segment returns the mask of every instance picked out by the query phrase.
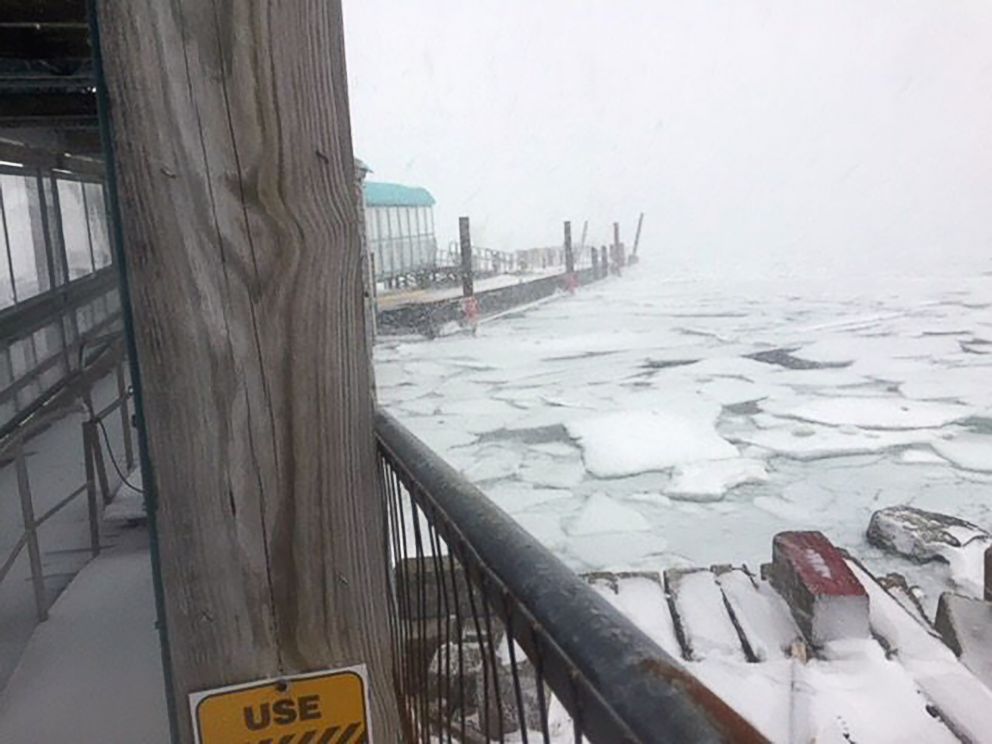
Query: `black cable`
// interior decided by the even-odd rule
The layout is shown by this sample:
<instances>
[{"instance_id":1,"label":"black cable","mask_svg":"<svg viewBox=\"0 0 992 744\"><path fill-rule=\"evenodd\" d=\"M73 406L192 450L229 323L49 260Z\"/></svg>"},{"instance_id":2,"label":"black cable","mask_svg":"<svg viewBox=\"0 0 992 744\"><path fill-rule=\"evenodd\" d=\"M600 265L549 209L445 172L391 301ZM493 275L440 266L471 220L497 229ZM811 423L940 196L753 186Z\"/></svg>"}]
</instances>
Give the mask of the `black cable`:
<instances>
[{"instance_id":1,"label":"black cable","mask_svg":"<svg viewBox=\"0 0 992 744\"><path fill-rule=\"evenodd\" d=\"M103 434L104 441L108 451L109 458L114 469L124 485L136 492L143 495L144 491L130 483L120 469L117 463L110 441L108 433L103 420L94 418L93 420L98 424Z\"/></svg>"}]
</instances>

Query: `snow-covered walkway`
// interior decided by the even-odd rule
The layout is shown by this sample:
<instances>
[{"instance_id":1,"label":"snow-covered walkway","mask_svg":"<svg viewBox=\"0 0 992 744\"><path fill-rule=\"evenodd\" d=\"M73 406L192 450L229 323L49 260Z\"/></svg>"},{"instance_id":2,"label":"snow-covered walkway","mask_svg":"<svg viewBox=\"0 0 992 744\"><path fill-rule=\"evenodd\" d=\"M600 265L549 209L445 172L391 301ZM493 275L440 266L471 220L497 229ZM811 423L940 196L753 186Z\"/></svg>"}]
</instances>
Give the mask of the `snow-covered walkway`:
<instances>
[{"instance_id":1,"label":"snow-covered walkway","mask_svg":"<svg viewBox=\"0 0 992 744\"><path fill-rule=\"evenodd\" d=\"M116 544L84 567L51 608L49 619L34 631L18 666L0 695L0 742L7 744L34 744L38 742L106 742L134 744L166 744L169 740L163 677L155 619L154 601L146 532L142 527L123 531Z\"/></svg>"}]
</instances>

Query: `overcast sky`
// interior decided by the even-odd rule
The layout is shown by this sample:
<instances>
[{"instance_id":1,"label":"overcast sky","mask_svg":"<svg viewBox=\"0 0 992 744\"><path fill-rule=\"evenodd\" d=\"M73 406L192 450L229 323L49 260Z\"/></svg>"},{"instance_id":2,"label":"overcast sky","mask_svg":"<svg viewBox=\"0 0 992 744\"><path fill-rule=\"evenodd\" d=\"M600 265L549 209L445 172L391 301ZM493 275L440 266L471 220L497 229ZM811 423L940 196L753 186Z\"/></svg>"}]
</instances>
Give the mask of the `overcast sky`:
<instances>
[{"instance_id":1,"label":"overcast sky","mask_svg":"<svg viewBox=\"0 0 992 744\"><path fill-rule=\"evenodd\" d=\"M344 0L355 153L374 169L372 178L425 186L435 195L439 241L455 239L459 214L471 216L475 244L506 249L561 243L561 220L571 218L576 241L587 218L592 242L606 243L612 221L619 220L629 246L639 210L646 213L641 252L650 262L700 274L992 270L992 0Z\"/></svg>"}]
</instances>

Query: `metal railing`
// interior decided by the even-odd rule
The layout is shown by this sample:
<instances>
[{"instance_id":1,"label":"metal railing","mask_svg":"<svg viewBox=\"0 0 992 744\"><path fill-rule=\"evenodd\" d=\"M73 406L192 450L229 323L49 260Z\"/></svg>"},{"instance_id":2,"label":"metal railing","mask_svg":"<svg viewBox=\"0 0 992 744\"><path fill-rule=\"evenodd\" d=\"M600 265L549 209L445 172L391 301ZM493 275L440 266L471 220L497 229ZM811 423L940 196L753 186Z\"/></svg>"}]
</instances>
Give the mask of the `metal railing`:
<instances>
[{"instance_id":1,"label":"metal railing","mask_svg":"<svg viewBox=\"0 0 992 744\"><path fill-rule=\"evenodd\" d=\"M106 345L89 366L68 381L38 412L0 442L0 467L14 466L16 472L17 488L22 520L22 532L0 566L0 585L8 577L23 549L27 549L37 620L41 622L47 619L50 604L45 585L39 531L42 526L81 496L86 495L90 554L95 558L100 552L100 524L101 504L108 504L112 496L100 439L100 428L107 438L103 420L117 411L121 419L125 454L125 465L128 471L134 466L134 446L131 433L129 405L130 390L126 382L122 339L118 334L105 341ZM74 412L86 413L86 417L81 424L81 445L84 461L85 481L60 498L40 515L36 515L35 502L28 472L25 443L58 420ZM93 410L92 385L112 371L116 377L116 398L100 411Z\"/></svg>"},{"instance_id":2,"label":"metal railing","mask_svg":"<svg viewBox=\"0 0 992 744\"><path fill-rule=\"evenodd\" d=\"M380 411L375 423L382 479L381 492L386 501L393 596L391 619L395 683L409 742L583 742L657 742L764 741L757 732L560 561L393 418Z\"/></svg>"}]
</instances>

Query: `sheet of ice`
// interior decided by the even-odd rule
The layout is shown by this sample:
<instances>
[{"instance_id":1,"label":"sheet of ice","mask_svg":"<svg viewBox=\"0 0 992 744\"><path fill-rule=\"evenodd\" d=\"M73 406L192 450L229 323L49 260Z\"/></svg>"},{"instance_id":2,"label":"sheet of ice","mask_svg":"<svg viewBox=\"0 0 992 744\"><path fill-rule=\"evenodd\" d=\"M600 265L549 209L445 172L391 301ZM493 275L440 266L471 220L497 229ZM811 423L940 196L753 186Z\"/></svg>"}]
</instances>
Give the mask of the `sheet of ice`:
<instances>
[{"instance_id":1,"label":"sheet of ice","mask_svg":"<svg viewBox=\"0 0 992 744\"><path fill-rule=\"evenodd\" d=\"M530 455L524 459L519 470L519 477L523 480L536 486L542 487L570 489L578 485L584 478L585 472L581 461L573 454L572 458L566 460L540 455Z\"/></svg>"},{"instance_id":2,"label":"sheet of ice","mask_svg":"<svg viewBox=\"0 0 992 744\"><path fill-rule=\"evenodd\" d=\"M965 434L934 441L933 446L938 454L958 467L979 472L992 472L992 436L986 435L969 435ZM992 387L992 379L989 386Z\"/></svg>"},{"instance_id":3,"label":"sheet of ice","mask_svg":"<svg viewBox=\"0 0 992 744\"><path fill-rule=\"evenodd\" d=\"M570 490L545 488L536 488L528 484L517 481L505 481L485 487L485 492L488 497L510 514L515 514L529 510L560 500L576 501L576 498Z\"/></svg>"},{"instance_id":4,"label":"sheet of ice","mask_svg":"<svg viewBox=\"0 0 992 744\"><path fill-rule=\"evenodd\" d=\"M568 530L569 534L577 536L611 533L621 533L650 530L650 524L641 513L632 507L624 505L602 493L597 493L590 496L577 518L571 524Z\"/></svg>"},{"instance_id":5,"label":"sheet of ice","mask_svg":"<svg viewBox=\"0 0 992 744\"><path fill-rule=\"evenodd\" d=\"M899 456L899 462L910 464L939 464L946 465L948 461L929 449L911 448L901 452Z\"/></svg>"},{"instance_id":6,"label":"sheet of ice","mask_svg":"<svg viewBox=\"0 0 992 744\"><path fill-rule=\"evenodd\" d=\"M806 460L861 454L869 454L914 444L931 444L939 438L938 432L930 429L920 429L904 431L888 431L864 429L851 426L844 427L824 426L814 424L792 423L780 420L776 424L772 419L755 417L759 426L755 431L736 434L740 440L795 459Z\"/></svg>"},{"instance_id":7,"label":"sheet of ice","mask_svg":"<svg viewBox=\"0 0 992 744\"><path fill-rule=\"evenodd\" d=\"M791 404L782 405L775 401L767 401L761 404L762 410L775 415L837 426L849 425L870 429L894 430L917 429L938 427L967 418L974 413L974 409L960 404L910 400L894 396L873 398L836 396L836 397L812 399L795 405Z\"/></svg>"},{"instance_id":8,"label":"sheet of ice","mask_svg":"<svg viewBox=\"0 0 992 744\"><path fill-rule=\"evenodd\" d=\"M735 458L733 459L689 463L675 467L671 480L666 490L673 498L702 501L719 499L730 489L745 483L758 483L767 481L768 477L764 463L754 459Z\"/></svg>"},{"instance_id":9,"label":"sheet of ice","mask_svg":"<svg viewBox=\"0 0 992 744\"><path fill-rule=\"evenodd\" d=\"M736 457L739 451L716 433L711 420L691 418L662 410L628 410L569 423L567 427L569 433L581 447L586 468L594 476L604 478L623 476L647 471L662 470L683 463L705 460L716 460Z\"/></svg>"}]
</instances>

